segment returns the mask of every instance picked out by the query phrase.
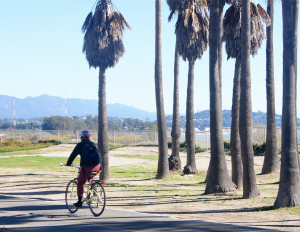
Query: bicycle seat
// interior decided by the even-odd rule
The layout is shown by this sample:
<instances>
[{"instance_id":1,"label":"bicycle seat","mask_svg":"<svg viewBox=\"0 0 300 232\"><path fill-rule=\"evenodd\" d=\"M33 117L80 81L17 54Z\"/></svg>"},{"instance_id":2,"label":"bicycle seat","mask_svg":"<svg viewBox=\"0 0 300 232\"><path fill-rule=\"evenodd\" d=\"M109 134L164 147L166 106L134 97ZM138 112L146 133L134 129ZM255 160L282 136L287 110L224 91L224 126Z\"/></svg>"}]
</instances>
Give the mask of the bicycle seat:
<instances>
[{"instance_id":1,"label":"bicycle seat","mask_svg":"<svg viewBox=\"0 0 300 232\"><path fill-rule=\"evenodd\" d=\"M95 177L98 173L96 172L92 172L88 174L91 178Z\"/></svg>"}]
</instances>

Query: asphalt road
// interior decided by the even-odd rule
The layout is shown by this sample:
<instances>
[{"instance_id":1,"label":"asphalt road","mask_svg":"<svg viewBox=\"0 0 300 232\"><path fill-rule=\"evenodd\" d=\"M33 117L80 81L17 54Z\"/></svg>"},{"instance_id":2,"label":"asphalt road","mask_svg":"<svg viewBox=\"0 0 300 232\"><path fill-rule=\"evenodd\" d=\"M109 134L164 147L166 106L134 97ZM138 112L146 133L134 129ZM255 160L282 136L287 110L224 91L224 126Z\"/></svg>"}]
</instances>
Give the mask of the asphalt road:
<instances>
[{"instance_id":1,"label":"asphalt road","mask_svg":"<svg viewBox=\"0 0 300 232\"><path fill-rule=\"evenodd\" d=\"M49 231L53 232L64 231L133 231L194 231L226 231L230 232L247 231L273 231L258 228L237 226L228 224L222 224L197 220L184 220L161 216L151 214L147 214L106 209L100 217L94 217L87 206L80 209L74 214L70 214L65 205L57 202L51 202L11 197L0 195L0 231Z\"/></svg>"}]
</instances>

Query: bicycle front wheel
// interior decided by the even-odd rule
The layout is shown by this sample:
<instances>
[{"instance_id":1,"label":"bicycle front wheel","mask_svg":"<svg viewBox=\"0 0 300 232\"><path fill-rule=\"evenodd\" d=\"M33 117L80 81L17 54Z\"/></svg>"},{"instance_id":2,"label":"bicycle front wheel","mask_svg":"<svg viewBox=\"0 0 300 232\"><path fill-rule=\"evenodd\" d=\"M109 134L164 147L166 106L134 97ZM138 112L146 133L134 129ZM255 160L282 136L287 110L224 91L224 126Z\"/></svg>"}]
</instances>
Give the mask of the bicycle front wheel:
<instances>
[{"instance_id":1,"label":"bicycle front wheel","mask_svg":"<svg viewBox=\"0 0 300 232\"><path fill-rule=\"evenodd\" d=\"M73 205L78 201L77 192L77 181L75 180L71 180L68 184L66 188L65 196L65 200L67 208L70 212L70 213L74 213L79 209Z\"/></svg>"},{"instance_id":2,"label":"bicycle front wheel","mask_svg":"<svg viewBox=\"0 0 300 232\"><path fill-rule=\"evenodd\" d=\"M103 212L105 208L106 200L105 190L104 189L101 183L97 182L93 184L92 184L91 188L90 199L90 203L89 205L90 209L94 216L100 216Z\"/></svg>"}]
</instances>

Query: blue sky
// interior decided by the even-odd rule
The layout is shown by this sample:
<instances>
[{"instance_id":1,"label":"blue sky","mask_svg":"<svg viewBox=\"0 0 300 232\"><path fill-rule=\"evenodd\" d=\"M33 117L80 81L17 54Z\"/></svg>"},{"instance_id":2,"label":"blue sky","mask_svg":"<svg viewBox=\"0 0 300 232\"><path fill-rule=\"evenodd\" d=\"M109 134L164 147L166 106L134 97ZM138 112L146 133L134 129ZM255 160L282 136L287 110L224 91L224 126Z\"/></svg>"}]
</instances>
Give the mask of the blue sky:
<instances>
[{"instance_id":1,"label":"blue sky","mask_svg":"<svg viewBox=\"0 0 300 232\"><path fill-rule=\"evenodd\" d=\"M0 26L1 30L0 43L0 76L1 80L0 94L24 98L28 96L38 96L43 94L64 97L66 92L67 98L98 99L98 70L90 69L82 51L83 37L81 27L87 15L90 11L95 1L87 0L0 0ZM154 64L155 0L113 0L114 4L127 20L134 31L127 30L124 35L124 43L126 52L115 67L107 70L107 103L120 103L151 112L156 112L154 81ZM168 24L167 19L170 12L165 0L162 0L162 50L164 101L166 114L172 114L173 96L174 60L175 38L174 32L175 20ZM265 41L255 58L251 58L252 100L253 111L266 111L265 69ZM282 114L282 26L281 3L275 2L274 42L275 70L276 113ZM195 70L195 112L209 109L209 60L208 49L204 54L202 59L196 61ZM233 76L235 59L226 60L227 56L223 46L223 109L231 109ZM180 66L180 112L185 114L188 63L181 59ZM300 94L298 94L298 113L300 104ZM265 1L258 2L266 9Z\"/></svg>"}]
</instances>

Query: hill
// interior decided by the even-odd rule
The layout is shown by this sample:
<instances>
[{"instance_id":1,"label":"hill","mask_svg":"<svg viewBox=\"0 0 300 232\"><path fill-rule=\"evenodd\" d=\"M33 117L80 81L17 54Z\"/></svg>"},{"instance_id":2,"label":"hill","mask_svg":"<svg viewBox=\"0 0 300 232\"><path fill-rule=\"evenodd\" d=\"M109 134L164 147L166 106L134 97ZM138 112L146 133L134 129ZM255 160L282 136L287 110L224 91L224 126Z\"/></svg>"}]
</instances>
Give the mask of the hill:
<instances>
[{"instance_id":1,"label":"hill","mask_svg":"<svg viewBox=\"0 0 300 232\"><path fill-rule=\"evenodd\" d=\"M65 99L58 97L50 96L45 94L40 96L34 97L29 96L23 99L15 98L16 112L16 117L19 118L48 117L53 116L64 116L65 112ZM134 107L116 103L117 104L107 104L107 114L109 117L132 118L137 118L141 120L148 118L152 121L156 120L156 113L153 113L141 110ZM79 99L73 98L68 98L67 103L68 117L77 116L98 115L98 100ZM13 118L13 97L4 95L0 95L0 118Z\"/></svg>"}]
</instances>

